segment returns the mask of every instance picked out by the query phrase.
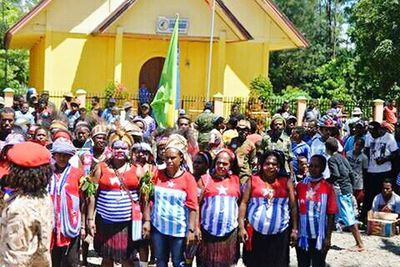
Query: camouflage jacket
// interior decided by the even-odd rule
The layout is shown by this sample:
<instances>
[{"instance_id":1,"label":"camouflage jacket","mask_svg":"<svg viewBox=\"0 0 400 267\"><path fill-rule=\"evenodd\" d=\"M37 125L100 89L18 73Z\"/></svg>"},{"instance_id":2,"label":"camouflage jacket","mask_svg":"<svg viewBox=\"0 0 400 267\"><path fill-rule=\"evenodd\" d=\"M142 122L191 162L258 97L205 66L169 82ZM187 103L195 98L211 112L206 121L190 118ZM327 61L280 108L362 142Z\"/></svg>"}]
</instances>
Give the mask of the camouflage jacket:
<instances>
[{"instance_id":1,"label":"camouflage jacket","mask_svg":"<svg viewBox=\"0 0 400 267\"><path fill-rule=\"evenodd\" d=\"M241 146L238 147L235 151L237 158L239 168L239 172L240 182L242 185L246 183L248 179L252 174L252 172L253 168L256 163L256 146L250 141L246 139Z\"/></svg>"},{"instance_id":2,"label":"camouflage jacket","mask_svg":"<svg viewBox=\"0 0 400 267\"><path fill-rule=\"evenodd\" d=\"M201 113L196 120L195 124L197 125L197 129L199 133L198 138L198 143L201 151L208 147L207 146L210 138L210 133L214 126L213 125L216 115L213 113L209 111L204 111L206 112Z\"/></svg>"},{"instance_id":3,"label":"camouflage jacket","mask_svg":"<svg viewBox=\"0 0 400 267\"><path fill-rule=\"evenodd\" d=\"M284 131L277 140L273 140L269 134L266 134L263 138L261 144L261 152L264 153L267 151L272 150L277 150L283 152L286 161L285 166L286 171L289 173L289 167L288 162L292 161L292 160L294 156L292 151L292 147L290 138Z\"/></svg>"},{"instance_id":4,"label":"camouflage jacket","mask_svg":"<svg viewBox=\"0 0 400 267\"><path fill-rule=\"evenodd\" d=\"M0 219L0 266L51 266L51 259L50 248L53 225L53 205L50 197L47 193L44 197L35 197L15 194L7 202Z\"/></svg>"}]
</instances>

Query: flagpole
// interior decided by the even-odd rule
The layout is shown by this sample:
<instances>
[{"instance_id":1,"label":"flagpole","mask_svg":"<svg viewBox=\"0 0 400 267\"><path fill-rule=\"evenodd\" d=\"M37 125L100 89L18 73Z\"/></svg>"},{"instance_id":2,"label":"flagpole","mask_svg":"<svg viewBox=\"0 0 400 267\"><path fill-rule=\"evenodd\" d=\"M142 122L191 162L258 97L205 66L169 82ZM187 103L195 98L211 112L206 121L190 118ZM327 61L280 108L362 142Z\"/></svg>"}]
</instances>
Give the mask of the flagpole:
<instances>
[{"instance_id":1,"label":"flagpole","mask_svg":"<svg viewBox=\"0 0 400 267\"><path fill-rule=\"evenodd\" d=\"M214 34L215 16L216 0L211 0L213 1L212 6L212 10L211 31L210 35L209 54L208 65L207 84L207 92L206 97L207 95L207 100L210 100L210 95L211 77L211 67L212 63L213 45Z\"/></svg>"}]
</instances>

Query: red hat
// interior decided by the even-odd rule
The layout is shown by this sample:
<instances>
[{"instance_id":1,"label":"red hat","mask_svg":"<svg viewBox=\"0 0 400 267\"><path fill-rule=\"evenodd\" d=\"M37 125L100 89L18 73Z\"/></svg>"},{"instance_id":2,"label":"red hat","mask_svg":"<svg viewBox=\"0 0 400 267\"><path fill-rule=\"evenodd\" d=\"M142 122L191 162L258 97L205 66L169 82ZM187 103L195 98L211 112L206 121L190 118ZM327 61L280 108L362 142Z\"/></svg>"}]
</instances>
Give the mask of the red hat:
<instances>
[{"instance_id":1,"label":"red hat","mask_svg":"<svg viewBox=\"0 0 400 267\"><path fill-rule=\"evenodd\" d=\"M59 138L63 138L68 140L71 141L72 141L72 137L68 130L60 129L58 130L57 130L53 136L53 141L54 141Z\"/></svg>"},{"instance_id":2,"label":"red hat","mask_svg":"<svg viewBox=\"0 0 400 267\"><path fill-rule=\"evenodd\" d=\"M28 168L31 167L38 167L42 165L49 164L51 159L51 153L44 147L38 144L31 142L26 142L14 145L7 153L7 159L11 162L19 166Z\"/></svg>"}]
</instances>

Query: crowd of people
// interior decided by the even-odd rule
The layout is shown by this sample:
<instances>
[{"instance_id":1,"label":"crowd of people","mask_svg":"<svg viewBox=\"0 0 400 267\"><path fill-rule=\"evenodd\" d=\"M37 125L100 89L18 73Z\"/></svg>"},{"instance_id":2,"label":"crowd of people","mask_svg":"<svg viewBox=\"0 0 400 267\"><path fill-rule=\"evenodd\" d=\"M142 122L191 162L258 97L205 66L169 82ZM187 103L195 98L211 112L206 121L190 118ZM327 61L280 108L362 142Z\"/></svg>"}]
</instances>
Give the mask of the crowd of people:
<instances>
[{"instance_id":1,"label":"crowd of people","mask_svg":"<svg viewBox=\"0 0 400 267\"><path fill-rule=\"evenodd\" d=\"M392 101L385 109L386 120L381 123L364 118L360 108L354 108L349 119L344 117L340 103L333 101L330 109L321 115L316 101L311 101L300 124L290 110L289 102L285 101L272 117L268 128L240 112L240 105L233 105L229 119L213 114L213 103L206 103L203 112L193 121L182 109L173 129L160 129L151 114L151 107L147 98L139 103L139 114L135 114L132 103L127 102L119 109L114 98L109 99L106 108L102 110L98 97L92 97L89 111L71 94L66 94L59 108L49 101L48 91L39 95L33 89L25 96L15 96L13 107L3 107L0 111L0 163L1 191L0 266L87 266L88 247L91 241L98 256L102 258L102 266L112 266L116 263L132 267L135 261L141 266L155 265L160 267L167 266L170 260L174 266L190 266L195 259L197 266L212 267L235 266L242 256L245 266L289 266L289 246L296 247L298 266L326 266L325 258L331 245L332 231L348 230L354 236L355 246L347 248L356 252L365 250L358 226L364 227L369 210L400 214L400 197L396 194L398 188L400 128L397 124L397 112Z\"/></svg>"}]
</instances>

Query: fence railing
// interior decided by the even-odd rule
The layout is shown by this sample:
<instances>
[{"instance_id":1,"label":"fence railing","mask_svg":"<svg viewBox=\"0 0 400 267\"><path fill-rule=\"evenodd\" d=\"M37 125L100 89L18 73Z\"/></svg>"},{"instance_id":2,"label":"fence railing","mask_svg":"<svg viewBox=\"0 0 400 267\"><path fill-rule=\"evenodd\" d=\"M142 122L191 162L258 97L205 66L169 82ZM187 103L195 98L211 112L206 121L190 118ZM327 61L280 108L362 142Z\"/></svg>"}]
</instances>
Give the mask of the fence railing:
<instances>
[{"instance_id":1,"label":"fence railing","mask_svg":"<svg viewBox=\"0 0 400 267\"><path fill-rule=\"evenodd\" d=\"M238 105L239 111L244 114L257 120L268 120L284 103L285 99L275 97L262 101L258 98L244 97L222 97L223 110L221 115L228 119L233 105ZM185 110L186 114L194 120L203 110L204 106L207 101L206 97L200 96L181 96L179 103L180 109ZM352 110L356 107L358 107L362 110L364 118L372 118L373 114L373 102L368 100L359 102L351 101L340 102L344 115L350 118ZM137 111L139 104L139 97L137 93L133 94L127 94L122 97L116 97L118 107L122 107L125 102L130 102L132 105L134 110ZM96 96L99 97L101 107L106 107L109 98L105 94L93 93L87 93L85 106L89 108L91 107L90 102L92 97ZM328 99L319 99L317 105L322 115L330 108L332 100ZM50 99L58 108L63 98L63 93L58 93L56 92L50 95ZM298 102L295 98L290 100L288 99L290 111L296 116ZM153 99L154 95L150 95L149 99ZM311 99L307 102L310 103Z\"/></svg>"}]
</instances>

